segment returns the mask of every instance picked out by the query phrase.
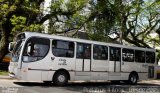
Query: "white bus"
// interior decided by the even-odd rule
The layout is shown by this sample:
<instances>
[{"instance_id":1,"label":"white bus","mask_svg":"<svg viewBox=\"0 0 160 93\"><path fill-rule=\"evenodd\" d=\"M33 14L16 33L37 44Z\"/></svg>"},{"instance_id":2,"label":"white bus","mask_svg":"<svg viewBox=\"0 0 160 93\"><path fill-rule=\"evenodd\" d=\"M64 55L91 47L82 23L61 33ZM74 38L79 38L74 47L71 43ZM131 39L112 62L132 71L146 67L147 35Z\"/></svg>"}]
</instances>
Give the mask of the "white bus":
<instances>
[{"instance_id":1,"label":"white bus","mask_svg":"<svg viewBox=\"0 0 160 93\"><path fill-rule=\"evenodd\" d=\"M52 82L58 85L63 85L67 84L69 80L74 81L81 80L86 81L93 80L97 81L98 80L121 81L127 81L132 84L136 84L138 80L143 80L151 78L154 78L155 74L154 68L156 64L155 57L155 51L154 49L135 47L126 46L117 44L107 43L94 41L79 39L72 38L45 34L30 32L25 32L18 35L15 40L15 45L12 51L12 61L10 62L9 69L10 76L21 80L30 81L35 81Z\"/></svg>"}]
</instances>

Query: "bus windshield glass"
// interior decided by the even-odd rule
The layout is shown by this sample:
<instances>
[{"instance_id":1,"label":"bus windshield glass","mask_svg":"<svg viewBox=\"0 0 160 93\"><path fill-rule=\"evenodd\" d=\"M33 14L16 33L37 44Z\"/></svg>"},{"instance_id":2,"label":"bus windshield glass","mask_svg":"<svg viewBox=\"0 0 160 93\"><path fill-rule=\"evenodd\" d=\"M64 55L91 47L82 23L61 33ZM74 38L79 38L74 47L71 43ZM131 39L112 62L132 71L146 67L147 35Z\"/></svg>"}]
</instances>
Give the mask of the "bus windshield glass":
<instances>
[{"instance_id":1,"label":"bus windshield glass","mask_svg":"<svg viewBox=\"0 0 160 93\"><path fill-rule=\"evenodd\" d=\"M22 44L22 40L21 40L17 42L16 41L12 54L12 62L18 62L21 50Z\"/></svg>"}]
</instances>

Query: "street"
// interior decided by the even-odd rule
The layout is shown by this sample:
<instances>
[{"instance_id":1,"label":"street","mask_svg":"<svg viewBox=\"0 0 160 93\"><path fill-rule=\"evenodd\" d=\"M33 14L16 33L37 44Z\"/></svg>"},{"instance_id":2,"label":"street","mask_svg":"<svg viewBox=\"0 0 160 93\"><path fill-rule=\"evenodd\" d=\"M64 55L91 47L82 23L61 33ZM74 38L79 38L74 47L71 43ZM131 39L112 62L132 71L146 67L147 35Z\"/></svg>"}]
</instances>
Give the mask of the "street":
<instances>
[{"instance_id":1,"label":"street","mask_svg":"<svg viewBox=\"0 0 160 93\"><path fill-rule=\"evenodd\" d=\"M114 84L109 82L80 82L82 81L75 82L71 82L67 85L63 87L60 87L53 84L47 84L40 82L25 82L9 79L0 79L0 93L160 93L160 81L156 80L152 80L142 81L140 82L136 85L130 85L122 83L118 84Z\"/></svg>"}]
</instances>

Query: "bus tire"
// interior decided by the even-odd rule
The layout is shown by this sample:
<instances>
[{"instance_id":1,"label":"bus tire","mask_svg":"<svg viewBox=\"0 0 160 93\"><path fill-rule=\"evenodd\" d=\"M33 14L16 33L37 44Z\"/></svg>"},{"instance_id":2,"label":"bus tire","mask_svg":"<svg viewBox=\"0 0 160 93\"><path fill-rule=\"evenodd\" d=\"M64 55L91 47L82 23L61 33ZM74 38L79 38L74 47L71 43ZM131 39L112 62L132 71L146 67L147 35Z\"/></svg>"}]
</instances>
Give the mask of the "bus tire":
<instances>
[{"instance_id":1,"label":"bus tire","mask_svg":"<svg viewBox=\"0 0 160 93\"><path fill-rule=\"evenodd\" d=\"M68 82L68 80L69 78L67 73L63 71L60 71L56 73L55 74L53 78L53 83L59 86L63 86L67 84Z\"/></svg>"},{"instance_id":2,"label":"bus tire","mask_svg":"<svg viewBox=\"0 0 160 93\"><path fill-rule=\"evenodd\" d=\"M129 81L128 79L129 84L137 84L138 79L138 75L134 73L131 73L129 76Z\"/></svg>"}]
</instances>

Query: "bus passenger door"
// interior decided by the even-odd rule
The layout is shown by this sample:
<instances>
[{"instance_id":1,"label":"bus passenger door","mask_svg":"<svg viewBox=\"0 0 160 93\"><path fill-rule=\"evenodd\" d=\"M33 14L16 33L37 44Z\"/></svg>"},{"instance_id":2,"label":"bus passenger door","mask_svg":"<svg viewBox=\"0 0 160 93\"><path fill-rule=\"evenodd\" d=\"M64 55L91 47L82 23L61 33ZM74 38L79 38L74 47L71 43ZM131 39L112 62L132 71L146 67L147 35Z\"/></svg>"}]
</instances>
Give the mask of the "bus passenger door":
<instances>
[{"instance_id":1,"label":"bus passenger door","mask_svg":"<svg viewBox=\"0 0 160 93\"><path fill-rule=\"evenodd\" d=\"M156 61L155 56L155 52L153 51L146 51L146 64L148 71L148 77L151 78L156 78L155 75L155 63Z\"/></svg>"},{"instance_id":2,"label":"bus passenger door","mask_svg":"<svg viewBox=\"0 0 160 93\"><path fill-rule=\"evenodd\" d=\"M77 44L77 48L76 51L77 49L76 54L76 76L89 76L84 78L85 79L89 79L90 77L91 63L91 45L90 44L78 43Z\"/></svg>"},{"instance_id":3,"label":"bus passenger door","mask_svg":"<svg viewBox=\"0 0 160 93\"><path fill-rule=\"evenodd\" d=\"M110 47L110 51L108 52L110 52L109 59L110 57L109 66L109 76L117 76L115 77L109 77L114 80L118 79L118 77L116 77L121 75L120 71L121 73L121 48L114 47Z\"/></svg>"}]
</instances>

